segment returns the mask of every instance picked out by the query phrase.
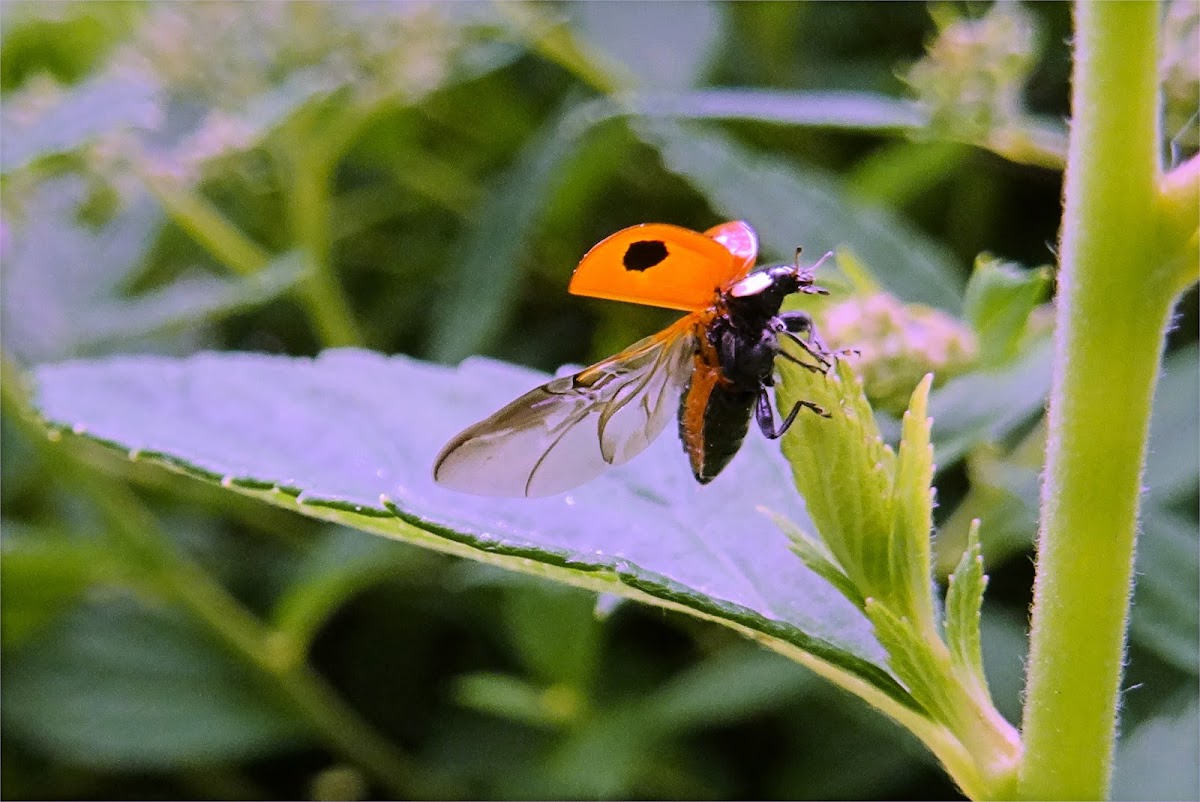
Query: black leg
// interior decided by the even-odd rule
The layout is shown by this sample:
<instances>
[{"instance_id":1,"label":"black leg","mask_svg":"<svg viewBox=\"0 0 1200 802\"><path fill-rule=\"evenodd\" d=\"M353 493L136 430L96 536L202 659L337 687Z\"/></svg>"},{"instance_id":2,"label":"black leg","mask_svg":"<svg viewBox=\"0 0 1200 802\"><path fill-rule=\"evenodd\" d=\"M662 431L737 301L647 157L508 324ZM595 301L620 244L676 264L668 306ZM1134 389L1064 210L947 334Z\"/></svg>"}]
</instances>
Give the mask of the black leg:
<instances>
[{"instance_id":1,"label":"black leg","mask_svg":"<svg viewBox=\"0 0 1200 802\"><path fill-rule=\"evenodd\" d=\"M827 418L831 416L823 408L812 402L801 400L796 403L782 423L776 428L774 414L769 395L764 388L758 394L755 412L756 421L764 436L771 440L777 439L783 435L791 426L802 408L807 408L817 414Z\"/></svg>"},{"instance_id":2,"label":"black leg","mask_svg":"<svg viewBox=\"0 0 1200 802\"><path fill-rule=\"evenodd\" d=\"M831 414L819 405L805 400L797 401L797 406L803 406L819 416L826 418L832 418Z\"/></svg>"},{"instance_id":3,"label":"black leg","mask_svg":"<svg viewBox=\"0 0 1200 802\"><path fill-rule=\"evenodd\" d=\"M803 312L787 312L775 317L771 323L773 329L795 343L818 363L817 367L798 359L780 348L779 353L786 359L816 372L828 370L831 364L827 358L828 353L813 327L811 318ZM807 332L815 342L811 345L796 334Z\"/></svg>"},{"instance_id":4,"label":"black leg","mask_svg":"<svg viewBox=\"0 0 1200 802\"><path fill-rule=\"evenodd\" d=\"M813 346L809 347L807 343L800 343L810 355L816 357L830 353L827 347L818 334L813 323L811 316L804 312L798 311L783 312L777 316L782 322L786 331L798 335L807 335Z\"/></svg>"},{"instance_id":5,"label":"black leg","mask_svg":"<svg viewBox=\"0 0 1200 802\"><path fill-rule=\"evenodd\" d=\"M801 311L788 311L783 312L776 316L780 326L785 330L798 334L803 334L813 331L813 322L811 317L808 313Z\"/></svg>"},{"instance_id":6,"label":"black leg","mask_svg":"<svg viewBox=\"0 0 1200 802\"><path fill-rule=\"evenodd\" d=\"M809 363L782 349L778 349L777 355L797 365L815 373L825 373L828 369L830 365L822 359L820 364L816 365ZM797 340L805 350L811 353L801 340ZM793 335L788 334L785 336L794 337Z\"/></svg>"},{"instance_id":7,"label":"black leg","mask_svg":"<svg viewBox=\"0 0 1200 802\"><path fill-rule=\"evenodd\" d=\"M784 335L799 346L809 355L815 359L824 369L828 369L832 364L828 358L830 354L821 341L817 337L814 331L813 336L814 342L811 344L803 339L790 332L784 332Z\"/></svg>"},{"instance_id":8,"label":"black leg","mask_svg":"<svg viewBox=\"0 0 1200 802\"><path fill-rule=\"evenodd\" d=\"M756 421L764 436L768 439L773 440L779 438L791 425L799 411L800 406L796 405L791 411L780 427L776 430L774 412L771 406L769 394L764 389L759 391L756 404L755 413Z\"/></svg>"}]
</instances>

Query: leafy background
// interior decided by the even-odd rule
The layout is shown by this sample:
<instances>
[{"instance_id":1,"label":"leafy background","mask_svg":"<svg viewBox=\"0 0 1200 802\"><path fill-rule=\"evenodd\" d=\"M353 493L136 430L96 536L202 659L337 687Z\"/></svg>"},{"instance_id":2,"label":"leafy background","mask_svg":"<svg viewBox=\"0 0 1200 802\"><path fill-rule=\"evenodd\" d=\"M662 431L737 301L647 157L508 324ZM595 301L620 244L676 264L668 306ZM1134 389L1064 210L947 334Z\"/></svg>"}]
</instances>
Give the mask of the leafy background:
<instances>
[{"instance_id":1,"label":"leafy background","mask_svg":"<svg viewBox=\"0 0 1200 802\"><path fill-rule=\"evenodd\" d=\"M669 312L570 298L562 289L581 252L614 229L652 219L702 228L728 218L750 219L771 259L849 245L877 283L904 301L927 303L983 326L966 281L981 250L1027 267L1053 262L1061 183L1054 156L1066 107L1068 6L1034 4L983 48L931 76L917 67L946 13L915 4L666 2L559 5L5 4L0 53L4 356L20 367L119 353L186 355L208 350L306 355L346 343L451 364L477 353L546 370L603 356L670 321ZM99 449L85 449L82 469L13 413L21 403L6 370L2 457L3 793L12 798L369 798L398 792L316 736L263 671L167 595L146 557L113 530L158 527L193 565L298 645L341 707L407 755L411 795L447 797L954 798L956 792L918 742L873 711L787 660L706 622L314 521ZM1183 299L1155 409L1115 790L1123 798L1194 798L1197 792L1197 461L1196 291ZM991 582L984 612L984 656L998 706L1015 723L1019 717L1046 361L1034 337L996 371L978 366L934 393L940 572L956 563L970 518L980 517ZM1169 9L1163 76L1170 98L1165 126L1175 148L1193 148L1194 22L1181 2ZM529 377L492 368L475 382L473 408L494 408ZM375 400L449 431L461 424L398 387ZM1015 128L1043 144L1021 151L993 135ZM321 439L316 427L294 432L298 444ZM969 3L957 12L979 20L988 9ZM831 287L854 279L830 270Z\"/></svg>"}]
</instances>

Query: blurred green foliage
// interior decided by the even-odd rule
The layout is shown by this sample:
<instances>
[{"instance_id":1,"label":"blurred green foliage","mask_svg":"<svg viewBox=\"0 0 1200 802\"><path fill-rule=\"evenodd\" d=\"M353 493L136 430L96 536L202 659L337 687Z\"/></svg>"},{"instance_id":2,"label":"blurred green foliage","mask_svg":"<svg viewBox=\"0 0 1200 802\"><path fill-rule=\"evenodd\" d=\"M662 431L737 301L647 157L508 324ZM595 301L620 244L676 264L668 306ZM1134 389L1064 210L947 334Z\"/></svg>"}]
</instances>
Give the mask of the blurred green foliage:
<instances>
[{"instance_id":1,"label":"blurred green foliage","mask_svg":"<svg viewBox=\"0 0 1200 802\"><path fill-rule=\"evenodd\" d=\"M482 353L548 370L601 357L668 322L670 313L567 297L568 273L590 245L622 226L656 219L698 228L741 217L758 227L768 259L838 248L841 267L858 263L891 302L936 306L979 339L979 357L933 393L942 566L956 564L970 518L977 517L992 579L984 611L984 662L1001 712L1018 716L1046 369L1043 271L1026 267L1053 262L1059 206L1070 14L1065 4L1031 4L1010 17L971 2L954 13L891 3L235 4L7 3L0 32L3 349L7 363L24 367L86 355L242 350L302 355L347 342L447 362ZM701 622L449 558L284 512L96 451L69 457L16 416L19 388L6 370L2 429L3 795L13 798L343 798L411 796L497 798L954 798L956 791L906 732L792 663ZM1124 797L1194 798L1197 658L1196 291L1184 298L1155 409L1116 788ZM265 623L262 641L239 651L214 636L221 622L198 620L172 601L141 531L164 532L176 556ZM1195 16L1173 2L1162 71L1171 98L1166 139L1194 148ZM358 750L322 739L270 681L280 664L365 734ZM857 283L853 268L826 274L844 302ZM401 777L379 770L374 747L400 755ZM296 654L277 654L271 632L285 633Z\"/></svg>"}]
</instances>

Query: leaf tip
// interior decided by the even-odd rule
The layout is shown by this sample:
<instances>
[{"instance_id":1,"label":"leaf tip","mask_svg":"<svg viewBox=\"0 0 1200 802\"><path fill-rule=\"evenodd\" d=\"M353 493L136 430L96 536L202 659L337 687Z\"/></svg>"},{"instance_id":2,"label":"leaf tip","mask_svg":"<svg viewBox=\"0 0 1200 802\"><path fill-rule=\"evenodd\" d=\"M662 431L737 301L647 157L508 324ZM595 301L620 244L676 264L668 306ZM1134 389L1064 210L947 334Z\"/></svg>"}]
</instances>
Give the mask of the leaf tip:
<instances>
[{"instance_id":1,"label":"leaf tip","mask_svg":"<svg viewBox=\"0 0 1200 802\"><path fill-rule=\"evenodd\" d=\"M973 553L981 559L982 557L979 536L979 531L981 524L981 518L973 518L968 526L967 539L967 545L966 549L968 553Z\"/></svg>"},{"instance_id":2,"label":"leaf tip","mask_svg":"<svg viewBox=\"0 0 1200 802\"><path fill-rule=\"evenodd\" d=\"M924 422L927 417L928 399L934 379L934 372L927 372L913 391L908 409L905 414L920 419Z\"/></svg>"},{"instance_id":3,"label":"leaf tip","mask_svg":"<svg viewBox=\"0 0 1200 802\"><path fill-rule=\"evenodd\" d=\"M764 505L759 504L755 506L755 510L769 519L781 530L786 534L790 534L791 531L799 528L784 515Z\"/></svg>"}]
</instances>

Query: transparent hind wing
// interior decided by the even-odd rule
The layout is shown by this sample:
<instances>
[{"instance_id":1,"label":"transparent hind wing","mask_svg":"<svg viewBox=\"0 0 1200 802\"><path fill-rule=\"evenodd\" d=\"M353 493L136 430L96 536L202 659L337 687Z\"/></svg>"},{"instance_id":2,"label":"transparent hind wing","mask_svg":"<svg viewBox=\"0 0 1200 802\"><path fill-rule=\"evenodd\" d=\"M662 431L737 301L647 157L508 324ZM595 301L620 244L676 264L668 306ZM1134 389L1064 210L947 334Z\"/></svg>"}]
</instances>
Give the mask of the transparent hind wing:
<instances>
[{"instance_id":1,"label":"transparent hind wing","mask_svg":"<svg viewBox=\"0 0 1200 802\"><path fill-rule=\"evenodd\" d=\"M679 399L689 379L696 347L694 334L684 333L653 352L654 364L621 377L622 386L613 393L600 412L597 424L601 456L608 464L619 465L626 463L648 446L677 414Z\"/></svg>"},{"instance_id":2,"label":"transparent hind wing","mask_svg":"<svg viewBox=\"0 0 1200 802\"><path fill-rule=\"evenodd\" d=\"M466 429L447 444L435 462L434 479L441 485L463 492L486 496L515 497L550 495L583 483L600 474L607 466L600 455L595 431L578 425L589 416L591 402L584 394L573 392L568 378L553 381L527 393L484 420ZM548 481L555 475L562 477L562 482Z\"/></svg>"},{"instance_id":3,"label":"transparent hind wing","mask_svg":"<svg viewBox=\"0 0 1200 802\"><path fill-rule=\"evenodd\" d=\"M439 484L472 494L508 497L534 497L555 495L587 482L611 466L624 463L646 448L662 431L676 412L679 395L686 383L696 345L693 320L688 318L573 376L559 378L533 390L456 436L442 451L435 462L434 477Z\"/></svg>"}]
</instances>

